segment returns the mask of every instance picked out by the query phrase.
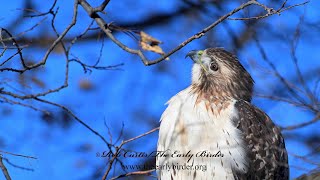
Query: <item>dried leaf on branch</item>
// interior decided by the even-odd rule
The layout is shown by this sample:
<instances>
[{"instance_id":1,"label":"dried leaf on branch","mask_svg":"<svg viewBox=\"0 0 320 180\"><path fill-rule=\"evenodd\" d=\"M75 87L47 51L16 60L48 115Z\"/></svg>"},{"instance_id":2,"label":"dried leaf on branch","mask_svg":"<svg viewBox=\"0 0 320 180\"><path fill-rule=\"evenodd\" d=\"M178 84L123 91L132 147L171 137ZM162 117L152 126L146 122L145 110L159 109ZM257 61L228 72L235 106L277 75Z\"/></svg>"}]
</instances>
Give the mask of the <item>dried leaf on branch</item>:
<instances>
[{"instance_id":1,"label":"dried leaf on branch","mask_svg":"<svg viewBox=\"0 0 320 180\"><path fill-rule=\"evenodd\" d=\"M162 42L155 38L142 31L141 30L139 34L140 36L140 46L141 46L143 50L150 51L154 52L158 54L163 55L165 54L161 47L158 45L162 43ZM169 60L168 58L165 60Z\"/></svg>"}]
</instances>

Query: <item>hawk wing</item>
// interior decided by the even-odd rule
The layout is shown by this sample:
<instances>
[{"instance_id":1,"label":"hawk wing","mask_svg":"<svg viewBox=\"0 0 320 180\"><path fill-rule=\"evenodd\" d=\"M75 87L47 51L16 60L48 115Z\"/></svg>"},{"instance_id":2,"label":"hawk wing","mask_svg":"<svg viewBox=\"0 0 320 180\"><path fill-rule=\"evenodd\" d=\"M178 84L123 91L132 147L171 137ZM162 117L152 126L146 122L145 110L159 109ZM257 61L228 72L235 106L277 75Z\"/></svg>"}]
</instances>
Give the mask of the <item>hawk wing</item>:
<instances>
[{"instance_id":1,"label":"hawk wing","mask_svg":"<svg viewBox=\"0 0 320 180\"><path fill-rule=\"evenodd\" d=\"M243 133L242 137L247 146L247 156L249 164L248 171L244 174L235 170L234 171L234 178L239 180L256 179L265 179L288 180L289 176L288 161L288 156L286 151L285 146L284 140L279 129L265 113L256 107L247 102L243 100L236 101L235 107L238 112L238 117L234 118L234 122L237 128Z\"/></svg>"}]
</instances>

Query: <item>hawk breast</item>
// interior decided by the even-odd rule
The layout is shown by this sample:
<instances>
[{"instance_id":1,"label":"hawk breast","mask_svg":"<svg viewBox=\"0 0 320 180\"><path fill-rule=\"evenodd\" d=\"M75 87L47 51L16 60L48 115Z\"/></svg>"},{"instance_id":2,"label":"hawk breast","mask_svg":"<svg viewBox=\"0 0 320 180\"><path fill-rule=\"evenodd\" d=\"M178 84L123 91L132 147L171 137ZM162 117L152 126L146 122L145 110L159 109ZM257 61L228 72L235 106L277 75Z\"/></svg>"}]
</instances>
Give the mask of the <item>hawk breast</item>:
<instances>
[{"instance_id":1,"label":"hawk breast","mask_svg":"<svg viewBox=\"0 0 320 180\"><path fill-rule=\"evenodd\" d=\"M233 170L235 169L239 172L245 173L247 169L246 153L240 131L235 125L233 121L238 115L235 105L236 100L229 100L221 104L212 103L198 98L198 94L194 94L190 86L169 100L168 106L161 118L161 122L159 134L158 151L167 152L168 156L164 157L157 157L157 168L160 179L234 179ZM189 169L183 169L181 168L189 166ZM181 157L174 154L181 154Z\"/></svg>"}]
</instances>

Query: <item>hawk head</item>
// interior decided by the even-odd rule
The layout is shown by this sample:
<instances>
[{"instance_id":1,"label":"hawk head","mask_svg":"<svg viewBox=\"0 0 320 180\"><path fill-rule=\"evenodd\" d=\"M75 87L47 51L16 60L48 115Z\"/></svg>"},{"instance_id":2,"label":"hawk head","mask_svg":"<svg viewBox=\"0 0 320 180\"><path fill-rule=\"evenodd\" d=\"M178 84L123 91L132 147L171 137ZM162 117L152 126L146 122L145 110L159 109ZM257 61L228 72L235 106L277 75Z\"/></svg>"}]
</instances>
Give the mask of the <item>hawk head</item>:
<instances>
[{"instance_id":1,"label":"hawk head","mask_svg":"<svg viewBox=\"0 0 320 180\"><path fill-rule=\"evenodd\" d=\"M203 94L207 96L211 96L220 99L232 98L237 99L241 99L245 100L249 102L251 101L254 81L250 75L241 64L237 58L237 57L221 48L207 48L209 49L196 51L194 50L189 52L186 57L190 57L194 62L192 74L192 83L193 89L199 93Z\"/></svg>"}]
</instances>

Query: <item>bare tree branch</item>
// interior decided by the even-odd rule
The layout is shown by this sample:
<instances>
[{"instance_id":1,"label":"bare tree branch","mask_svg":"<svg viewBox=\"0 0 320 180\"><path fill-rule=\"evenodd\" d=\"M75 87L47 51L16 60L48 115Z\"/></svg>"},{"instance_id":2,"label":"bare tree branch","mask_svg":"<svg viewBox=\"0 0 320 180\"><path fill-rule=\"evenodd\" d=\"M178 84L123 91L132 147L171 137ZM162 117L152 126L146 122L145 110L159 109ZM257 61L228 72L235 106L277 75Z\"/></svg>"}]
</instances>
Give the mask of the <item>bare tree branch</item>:
<instances>
[{"instance_id":1,"label":"bare tree branch","mask_svg":"<svg viewBox=\"0 0 320 180\"><path fill-rule=\"evenodd\" d=\"M308 107L315 112L319 111L312 106L307 103L303 97L295 91L294 86L285 79L280 73L275 66L270 60L267 56L265 51L261 45L259 40L255 37L254 38L254 39L260 52L262 56L264 61L270 66L275 74L275 75L283 84L295 99L299 101L304 106Z\"/></svg>"},{"instance_id":2,"label":"bare tree branch","mask_svg":"<svg viewBox=\"0 0 320 180\"><path fill-rule=\"evenodd\" d=\"M274 10L273 8L270 8L260 3L255 4L258 5L265 9L266 12L267 10L267 13L263 15L251 17L241 18L227 18L230 20L256 20L265 18L275 14L281 15L282 12L298 6L302 6L310 2L311 1L308 1L301 3L290 6L285 8L286 7L284 7L287 1L288 0L286 0L278 10Z\"/></svg>"},{"instance_id":3,"label":"bare tree branch","mask_svg":"<svg viewBox=\"0 0 320 180\"><path fill-rule=\"evenodd\" d=\"M120 145L116 147L116 149L115 154L116 154L121 150L122 146L128 143L143 137L148 135L160 129L159 128L158 126L157 128L155 128L147 132L132 138L131 138L127 140L122 141ZM105 180L107 177L111 169L112 169L113 163L115 160L117 156L113 156L111 160L110 159L108 165L107 169L104 174L102 178L102 180Z\"/></svg>"},{"instance_id":4,"label":"bare tree branch","mask_svg":"<svg viewBox=\"0 0 320 180\"><path fill-rule=\"evenodd\" d=\"M228 13L221 17L216 21L210 25L194 35L183 42L175 48L168 53L159 58L155 60L148 60L142 52L141 50L133 49L132 49L125 45L113 36L112 32L111 31L108 27L108 25L98 14L92 15L93 9L90 5L86 0L79 0L79 2L84 9L85 9L89 16L93 18L99 26L111 40L121 48L126 51L130 53L138 55L141 59L145 66L156 64L162 61L185 46L192 41L196 39L198 39L205 35L207 32L215 27L223 21L234 14L243 9L249 6L253 5L257 5L263 7L270 15L277 14L278 12L256 1L252 0L245 3L234 9Z\"/></svg>"},{"instance_id":5,"label":"bare tree branch","mask_svg":"<svg viewBox=\"0 0 320 180\"><path fill-rule=\"evenodd\" d=\"M24 17L31 17L29 18L44 16L48 14L52 14L53 12L53 10L57 2L57 0L54 0L54 2L51 7L47 12L34 15L26 16Z\"/></svg>"},{"instance_id":6,"label":"bare tree branch","mask_svg":"<svg viewBox=\"0 0 320 180\"><path fill-rule=\"evenodd\" d=\"M91 132L100 138L110 149L110 151L113 145L108 142L102 135L93 129L78 117L70 110L66 107L62 105L52 102L42 99L41 99L37 97L34 98L34 99L40 102L41 102L55 106L64 110L65 111L70 115L77 121L85 127Z\"/></svg>"},{"instance_id":7,"label":"bare tree branch","mask_svg":"<svg viewBox=\"0 0 320 180\"><path fill-rule=\"evenodd\" d=\"M99 7L93 8L93 11L89 14L91 14L90 17L92 17L95 13L104 11L105 7L107 6L110 1L111 0L104 0L103 2Z\"/></svg>"},{"instance_id":8,"label":"bare tree branch","mask_svg":"<svg viewBox=\"0 0 320 180\"><path fill-rule=\"evenodd\" d=\"M297 124L290 126L284 127L280 127L281 130L292 130L304 127L312 124L320 120L320 111L313 119L307 122L301 123L302 124Z\"/></svg>"},{"instance_id":9,"label":"bare tree branch","mask_svg":"<svg viewBox=\"0 0 320 180\"><path fill-rule=\"evenodd\" d=\"M14 156L20 157L34 159L38 159L36 157L24 155L13 153L5 151L0 150L0 153L7 154Z\"/></svg>"},{"instance_id":10,"label":"bare tree branch","mask_svg":"<svg viewBox=\"0 0 320 180\"><path fill-rule=\"evenodd\" d=\"M15 168L17 168L22 170L31 171L35 171L33 170L35 169L21 166L15 164L10 161L9 160L9 159L3 157L3 159L2 157L3 161L7 162L7 164Z\"/></svg>"},{"instance_id":11,"label":"bare tree branch","mask_svg":"<svg viewBox=\"0 0 320 180\"><path fill-rule=\"evenodd\" d=\"M1 168L4 175L6 179L7 180L11 180L11 178L7 170L7 169L3 163L2 154L0 154L0 168Z\"/></svg>"},{"instance_id":12,"label":"bare tree branch","mask_svg":"<svg viewBox=\"0 0 320 180\"><path fill-rule=\"evenodd\" d=\"M15 101L5 97L1 96L0 97L0 101L14 105L18 105L32 109L36 111L39 111L44 113L46 114L50 113L48 111L40 109L28 104L22 103L18 101Z\"/></svg>"},{"instance_id":13,"label":"bare tree branch","mask_svg":"<svg viewBox=\"0 0 320 180\"><path fill-rule=\"evenodd\" d=\"M152 60L148 59L143 52L144 48L131 48L115 37L115 32L122 32L138 41L137 35L143 31L140 31L127 29L126 25L118 26L110 22L106 22L99 14L105 14L105 9L111 0L102 0L100 5L96 7L92 7L87 0L74 0L72 20L66 28L60 34L56 25L56 16L58 13L57 0L54 0L49 10L43 13L33 9L32 7L22 9L24 13L33 14L25 16L31 18L45 16L42 20L38 22L30 28L21 33L14 35L13 31L2 28L0 30L0 38L1 48L0 57L8 57L4 61L0 62L0 72L6 71L18 73L23 73L30 70L36 69L46 64L51 53L57 48L61 48L65 56L64 73L63 83L57 87L53 88L49 88L41 92L29 94L17 90L7 89L8 85L4 83L5 87L0 87L0 102L23 106L39 111L46 112L28 103L29 101L36 101L60 108L88 130L102 140L108 147L111 152L115 154L123 149L124 145L146 136L158 130L160 128L155 128L141 135L125 140L120 143L117 142L121 137L123 130L122 128L119 138L114 142L111 132L106 124L110 138L109 143L105 137L91 127L67 107L60 104L42 98L43 96L60 91L68 86L69 76L69 63L72 62L78 63L83 69L85 73L94 70L105 70L116 69L124 64L119 64L111 66L102 66L98 65L100 61L104 47L104 36L107 36L112 42L125 51L137 55L141 59L143 64L147 66L159 63L196 39L200 38L221 23L226 22L230 22L224 20L257 20L271 16L276 14L280 15L282 12L297 6L307 5L308 1L298 4L287 6L288 0L285 0L277 10L266 5L254 0L250 0L242 4L220 17L221 13L214 16L219 18L203 29L174 47L167 54L163 53L159 58ZM255 36L256 42L264 61L266 61L271 68L272 73L276 76L294 98L293 100L276 96L269 96L261 95L261 97L284 102L309 110L316 114L312 120L303 123L285 127L281 127L281 130L292 130L307 126L319 121L320 117L319 109L320 105L317 93L320 77L313 90L307 86L307 77L302 75L296 54L296 49L300 35L300 26L303 22L303 16L296 30L295 39L291 45L291 50L292 60L295 65L298 76L298 82L302 85L299 86L291 82L279 73L276 67L268 58L264 49ZM49 47L39 62L30 64L23 55L24 49L29 47L29 41L25 43L24 35L28 32L32 31L47 19L47 15L52 15L51 26L56 36L48 41ZM88 38L93 38L100 40L102 33L102 39L99 54L97 61L93 63L87 63L70 52L72 48L78 40ZM92 21L83 32L74 36L66 37L77 23L79 5L85 10ZM234 14L253 5L260 8L260 13L253 17L235 18L231 18ZM122 162L115 156L109 159L107 166L102 179L106 179L117 164ZM197 4L190 1L186 1L191 7L178 9L172 14L183 14L183 12L195 9L206 9L204 5L200 3ZM154 169L145 171L128 172L114 177L111 179L141 175L146 175L150 176ZM13 65L19 65L20 68L9 66L13 59L20 59L20 63ZM253 34L258 34L253 30L251 33L245 32L253 26L247 25L248 26L244 31L249 37ZM158 23L152 16L149 23L152 25ZM244 36L243 44L251 39ZM171 14L159 18L171 18ZM91 27L95 21L99 27ZM14 45L6 45L6 42L12 43ZM232 37L237 38L235 32ZM41 35L39 42L44 38ZM145 25L146 21L139 24ZM13 54L5 54L14 51ZM90 34L93 29L95 33ZM128 25L137 25L133 23ZM21 100L28 100L23 102ZM0 152L7 153L0 150ZM8 160L3 158L1 160Z\"/></svg>"},{"instance_id":14,"label":"bare tree branch","mask_svg":"<svg viewBox=\"0 0 320 180\"><path fill-rule=\"evenodd\" d=\"M61 34L51 45L40 62L33 64L29 66L26 65L24 60L22 54L20 56L21 62L24 68L19 70L20 69L6 68L1 68L0 71L12 71L22 73L28 70L33 69L45 64L50 54L53 50L62 40L65 36L72 28L76 23L78 10L78 4L77 0L75 0L73 12L73 17L71 22L68 26ZM20 48L17 44L17 47L19 51L20 49ZM16 44L18 43L13 39L16 43ZM9 33L8 31L5 32ZM12 35L9 36L13 37Z\"/></svg>"},{"instance_id":15,"label":"bare tree branch","mask_svg":"<svg viewBox=\"0 0 320 180\"><path fill-rule=\"evenodd\" d=\"M155 169L150 169L152 170L141 171L137 171L124 174L114 177L109 180L112 180L119 179L124 177L135 176L139 175L150 176L153 174L151 173L155 171ZM156 178L158 177L153 177Z\"/></svg>"}]
</instances>

